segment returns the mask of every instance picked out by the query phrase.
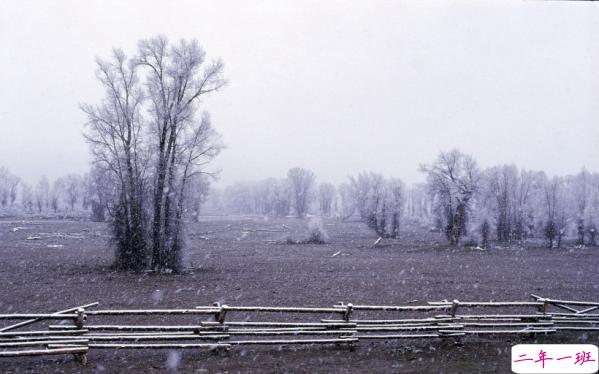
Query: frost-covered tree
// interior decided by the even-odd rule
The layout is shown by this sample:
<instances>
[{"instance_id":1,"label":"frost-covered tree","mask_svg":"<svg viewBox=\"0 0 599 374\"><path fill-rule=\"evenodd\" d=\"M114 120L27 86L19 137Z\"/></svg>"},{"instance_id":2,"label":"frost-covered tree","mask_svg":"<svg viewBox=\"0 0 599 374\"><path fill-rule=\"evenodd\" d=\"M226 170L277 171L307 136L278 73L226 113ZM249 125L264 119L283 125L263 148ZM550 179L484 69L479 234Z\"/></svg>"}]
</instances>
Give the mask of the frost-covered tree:
<instances>
[{"instance_id":1,"label":"frost-covered tree","mask_svg":"<svg viewBox=\"0 0 599 374\"><path fill-rule=\"evenodd\" d=\"M473 158L456 150L441 152L434 163L430 166L424 165L420 169L427 174L427 181L428 189L435 202L438 216L444 226L444 230L450 244L457 245L462 237L466 232L466 227L470 205L479 187L480 173Z\"/></svg>"},{"instance_id":2,"label":"frost-covered tree","mask_svg":"<svg viewBox=\"0 0 599 374\"><path fill-rule=\"evenodd\" d=\"M8 169L4 167L0 167L0 206L3 207L9 206L13 206L17 198L18 193L18 189L20 182L20 178L12 174Z\"/></svg>"},{"instance_id":3,"label":"frost-covered tree","mask_svg":"<svg viewBox=\"0 0 599 374\"><path fill-rule=\"evenodd\" d=\"M355 176L351 176L349 180L349 192L348 194L353 201L353 203L361 218L368 226L378 232L378 224L377 213L380 208L380 204L383 199L385 179L382 175L372 172L362 172Z\"/></svg>"},{"instance_id":4,"label":"frost-covered tree","mask_svg":"<svg viewBox=\"0 0 599 374\"><path fill-rule=\"evenodd\" d=\"M48 179L46 176L42 176L38 182L35 188L34 194L35 198L35 205L40 213L45 209L49 209L50 205L50 184Z\"/></svg>"},{"instance_id":5,"label":"frost-covered tree","mask_svg":"<svg viewBox=\"0 0 599 374\"><path fill-rule=\"evenodd\" d=\"M218 90L226 83L222 76L223 65L222 61L207 62L204 51L195 40L191 41L182 40L176 44L170 45L165 37L157 37L139 42L139 53L136 59L137 66L145 70L147 91L150 101L149 119L154 127L153 148L154 161L152 187L153 187L151 236L152 242L152 258L151 265L154 270L180 268L183 227L182 222L187 184L192 176L204 171L204 166L214 158L222 148L218 135L211 126L210 118L205 114L198 116L200 100L208 94Z\"/></svg>"},{"instance_id":6,"label":"frost-covered tree","mask_svg":"<svg viewBox=\"0 0 599 374\"><path fill-rule=\"evenodd\" d=\"M80 200L83 193L83 180L81 176L77 174L70 174L64 177L64 181L65 183L64 190L66 201L69 204L71 211L74 210L75 206Z\"/></svg>"},{"instance_id":7,"label":"frost-covered tree","mask_svg":"<svg viewBox=\"0 0 599 374\"><path fill-rule=\"evenodd\" d=\"M432 208L432 203L429 195L427 192L427 187L425 183L420 183L410 186L406 191L406 214L412 219L421 222L427 222L431 220Z\"/></svg>"},{"instance_id":8,"label":"frost-covered tree","mask_svg":"<svg viewBox=\"0 0 599 374\"><path fill-rule=\"evenodd\" d=\"M338 186L339 197L340 201L339 202L340 218L344 221L348 219L353 216L356 209L356 199L352 192L354 192L351 185L348 183L343 183Z\"/></svg>"},{"instance_id":9,"label":"frost-covered tree","mask_svg":"<svg viewBox=\"0 0 599 374\"><path fill-rule=\"evenodd\" d=\"M594 240L596 229L596 225L599 218L599 174L595 173L589 173L585 168L581 172L569 179L569 196L571 196L572 210L573 219L576 227L577 245L584 245ZM591 234L593 234L593 240L591 240Z\"/></svg>"},{"instance_id":10,"label":"frost-covered tree","mask_svg":"<svg viewBox=\"0 0 599 374\"><path fill-rule=\"evenodd\" d=\"M485 171L484 175L487 182L487 187L492 198L495 216L497 241L502 242L506 242L511 239L515 228L515 222L516 202L514 201L515 193L518 183L518 168L514 165L504 165L491 168Z\"/></svg>"},{"instance_id":11,"label":"frost-covered tree","mask_svg":"<svg viewBox=\"0 0 599 374\"><path fill-rule=\"evenodd\" d=\"M542 200L544 204L545 218L543 225L543 232L549 248L553 247L555 242L556 246L560 248L565 234L570 214L569 209L571 207L568 203L568 185L566 179L557 176L550 179L545 177L544 181L542 195Z\"/></svg>"},{"instance_id":12,"label":"frost-covered tree","mask_svg":"<svg viewBox=\"0 0 599 374\"><path fill-rule=\"evenodd\" d=\"M115 49L110 59L105 60L97 59L97 68L96 75L105 92L104 97L98 105L81 105L88 118L86 137L90 147L95 167L102 169L114 176L117 191L110 203L113 214L112 220L114 239L116 246L116 266L124 270L141 270L147 265L146 228L147 215L143 205L147 184L146 175L149 158L144 137L144 122L142 118L142 108L144 97L143 90L135 66L121 50Z\"/></svg>"},{"instance_id":13,"label":"frost-covered tree","mask_svg":"<svg viewBox=\"0 0 599 374\"><path fill-rule=\"evenodd\" d=\"M86 190L85 195L91 210L91 220L95 222L104 222L106 219L106 212L112 208L110 201L117 200L116 196L118 196L117 188L114 187L119 183L114 174L104 168L96 166L93 166L87 175L85 188ZM114 216L114 212L110 215Z\"/></svg>"},{"instance_id":14,"label":"frost-covered tree","mask_svg":"<svg viewBox=\"0 0 599 374\"><path fill-rule=\"evenodd\" d=\"M530 200L536 189L539 179L539 173L520 170L514 165L503 165L489 168L482 173L481 187L480 189L478 209L486 210L489 221L494 222L496 237L499 242L506 242L512 240L522 240L526 235L527 216L526 218L527 209L530 214Z\"/></svg>"},{"instance_id":15,"label":"frost-covered tree","mask_svg":"<svg viewBox=\"0 0 599 374\"><path fill-rule=\"evenodd\" d=\"M400 224L405 203L406 196L406 188L403 182L396 178L390 180L387 184L386 198L388 206L386 210L391 217L391 222L390 237L399 238L400 234Z\"/></svg>"},{"instance_id":16,"label":"frost-covered tree","mask_svg":"<svg viewBox=\"0 0 599 374\"><path fill-rule=\"evenodd\" d=\"M188 196L187 203L187 209L191 214L192 220L199 223L199 218L201 207L206 201L208 195L210 190L210 181L206 175L198 174L191 178L188 184L187 189L188 187L187 196Z\"/></svg>"},{"instance_id":17,"label":"frost-covered tree","mask_svg":"<svg viewBox=\"0 0 599 374\"><path fill-rule=\"evenodd\" d=\"M28 212L33 212L34 204L34 196L33 191L30 185L23 183L21 186L21 205L24 210Z\"/></svg>"},{"instance_id":18,"label":"frost-covered tree","mask_svg":"<svg viewBox=\"0 0 599 374\"><path fill-rule=\"evenodd\" d=\"M312 190L314 185L315 177L314 173L306 169L296 167L289 170L287 176L290 182L293 194L293 205L295 209L295 214L299 217L305 217L307 213L313 196L313 192Z\"/></svg>"},{"instance_id":19,"label":"frost-covered tree","mask_svg":"<svg viewBox=\"0 0 599 374\"><path fill-rule=\"evenodd\" d=\"M218 90L225 84L222 74L223 65L221 61L206 62L204 51L197 42L182 40L171 45L164 36L139 41L137 56L128 59L124 52L115 49L110 60L98 60L98 78L105 91L104 99L97 106L85 105L81 107L88 117L88 131L86 136L90 144L95 164L111 174L116 183L116 192L111 199L114 232L117 245L117 264L124 269L140 270L148 266L157 271L168 270L177 271L181 269L185 208L191 180L198 175L207 173L206 166L222 150L222 143L207 114L200 111L200 101L208 94Z\"/></svg>"},{"instance_id":20,"label":"frost-covered tree","mask_svg":"<svg viewBox=\"0 0 599 374\"><path fill-rule=\"evenodd\" d=\"M405 202L406 194L406 189L404 184L398 179L387 180L380 174L369 172L362 172L355 177L351 177L346 191L343 190L344 200L348 201L348 205L354 206L364 223L382 237L399 237L400 223ZM349 203L350 198L353 202Z\"/></svg>"},{"instance_id":21,"label":"frost-covered tree","mask_svg":"<svg viewBox=\"0 0 599 374\"><path fill-rule=\"evenodd\" d=\"M64 196L65 183L63 178L57 178L53 183L50 192L50 206L53 212L57 213L60 209L63 194Z\"/></svg>"},{"instance_id":22,"label":"frost-covered tree","mask_svg":"<svg viewBox=\"0 0 599 374\"><path fill-rule=\"evenodd\" d=\"M285 179L280 180L276 180L271 189L270 192L269 198L271 202L272 210L272 214L276 216L283 217L288 216L291 210L292 190L289 180Z\"/></svg>"},{"instance_id":23,"label":"frost-covered tree","mask_svg":"<svg viewBox=\"0 0 599 374\"><path fill-rule=\"evenodd\" d=\"M325 216L331 216L332 212L333 205L336 193L336 189L334 185L330 183L321 183L318 188L318 192L320 209L321 213Z\"/></svg>"}]
</instances>

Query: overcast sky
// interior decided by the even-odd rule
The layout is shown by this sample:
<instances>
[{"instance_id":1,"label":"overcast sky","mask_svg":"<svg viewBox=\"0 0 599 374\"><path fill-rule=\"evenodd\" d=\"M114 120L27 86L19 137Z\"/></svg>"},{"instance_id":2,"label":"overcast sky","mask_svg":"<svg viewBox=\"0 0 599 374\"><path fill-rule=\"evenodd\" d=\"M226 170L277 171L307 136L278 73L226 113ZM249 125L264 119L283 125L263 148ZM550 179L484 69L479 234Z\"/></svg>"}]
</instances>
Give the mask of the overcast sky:
<instances>
[{"instance_id":1,"label":"overcast sky","mask_svg":"<svg viewBox=\"0 0 599 374\"><path fill-rule=\"evenodd\" d=\"M575 173L583 167L599 172L599 3L550 1L509 2L287 1L15 1L1 0L0 5L0 163L32 183L43 173L52 178L71 172L85 172L89 166L88 149L81 135L85 118L77 105L82 102L97 103L102 93L94 74L94 56L107 57L114 45L133 55L138 40L164 33L169 39L196 38L211 57L224 59L227 88L204 101L227 146L215 165L222 170L220 184L284 175L289 167L302 166L314 170L320 181L340 182L349 174L369 169L412 182L421 181L418 164L432 161L440 150L456 147L476 157L482 167L500 163L515 163L528 169L542 169L551 174Z\"/></svg>"}]
</instances>

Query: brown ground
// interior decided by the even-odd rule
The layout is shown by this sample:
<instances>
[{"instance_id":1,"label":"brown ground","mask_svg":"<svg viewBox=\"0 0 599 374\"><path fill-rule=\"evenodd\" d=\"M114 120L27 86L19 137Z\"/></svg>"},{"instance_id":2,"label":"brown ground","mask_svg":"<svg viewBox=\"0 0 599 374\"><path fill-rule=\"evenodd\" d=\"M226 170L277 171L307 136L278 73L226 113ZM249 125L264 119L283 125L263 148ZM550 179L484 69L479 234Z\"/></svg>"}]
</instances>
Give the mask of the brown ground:
<instances>
[{"instance_id":1,"label":"brown ground","mask_svg":"<svg viewBox=\"0 0 599 374\"><path fill-rule=\"evenodd\" d=\"M3 287L0 300L0 313L21 312L49 312L99 300L103 308L186 307L211 304L218 301L234 305L331 306L339 301L378 304L404 304L446 299L473 300L528 300L530 293L556 298L599 300L598 249L493 248L488 251L446 247L439 235L412 225L398 242L387 240L385 246L375 249L371 247L376 237L359 222L326 221L324 226L330 236L330 245L284 244L289 235L301 240L305 223L295 219L266 220L262 217L211 219L189 227L190 261L195 270L183 275L152 275L111 272L112 251L108 243L108 230L104 224L70 221L0 220L0 281ZM167 358L181 358L178 368L181 372L510 372L510 347L520 340L500 338L466 339L461 346L439 341L359 342L355 351L337 347L253 347L235 348L227 353L185 351L180 355L163 351L90 351L88 367L83 368L70 357L0 359L0 372L167 372ZM538 342L585 342L597 344L599 334L572 334L565 336L539 336ZM247 228L285 230L272 232L248 232ZM40 236L39 240L25 240L31 236Z\"/></svg>"}]
</instances>

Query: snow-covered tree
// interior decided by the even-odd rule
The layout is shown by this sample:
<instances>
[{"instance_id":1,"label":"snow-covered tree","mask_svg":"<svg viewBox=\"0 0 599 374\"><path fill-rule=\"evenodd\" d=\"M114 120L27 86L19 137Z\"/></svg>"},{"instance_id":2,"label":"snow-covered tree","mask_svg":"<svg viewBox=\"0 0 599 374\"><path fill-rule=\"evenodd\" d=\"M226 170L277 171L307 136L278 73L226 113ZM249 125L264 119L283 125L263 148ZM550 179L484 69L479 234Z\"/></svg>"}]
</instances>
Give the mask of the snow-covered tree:
<instances>
[{"instance_id":1,"label":"snow-covered tree","mask_svg":"<svg viewBox=\"0 0 599 374\"><path fill-rule=\"evenodd\" d=\"M333 205L336 194L336 189L334 185L330 183L321 183L318 188L318 192L320 209L321 213L325 216L331 216L333 208Z\"/></svg>"},{"instance_id":2,"label":"snow-covered tree","mask_svg":"<svg viewBox=\"0 0 599 374\"><path fill-rule=\"evenodd\" d=\"M315 178L314 173L306 169L296 167L289 170L287 176L290 182L293 194L293 206L295 209L295 214L299 217L305 217L308 211L313 195L313 189Z\"/></svg>"},{"instance_id":3,"label":"snow-covered tree","mask_svg":"<svg viewBox=\"0 0 599 374\"><path fill-rule=\"evenodd\" d=\"M115 49L110 59L97 61L97 76L106 93L99 105L85 105L81 107L88 117L88 129L86 137L90 144L95 164L112 174L118 192L111 197L114 230L117 246L117 264L124 269L140 270L148 266L157 271L166 270L178 271L181 267L184 229L184 216L190 181L197 175L207 173L206 167L222 148L222 143L207 114L200 111L200 101L208 94L218 90L225 84L222 74L223 65L221 61L206 62L205 53L196 41L182 40L172 45L164 36L139 41L137 55L130 59L121 50Z\"/></svg>"},{"instance_id":4,"label":"snow-covered tree","mask_svg":"<svg viewBox=\"0 0 599 374\"><path fill-rule=\"evenodd\" d=\"M429 191L435 202L437 214L443 225L448 240L451 245L457 245L461 238L465 234L470 205L479 187L480 173L474 159L456 150L441 152L434 163L430 166L424 165L420 168L427 174L427 183Z\"/></svg>"}]
</instances>

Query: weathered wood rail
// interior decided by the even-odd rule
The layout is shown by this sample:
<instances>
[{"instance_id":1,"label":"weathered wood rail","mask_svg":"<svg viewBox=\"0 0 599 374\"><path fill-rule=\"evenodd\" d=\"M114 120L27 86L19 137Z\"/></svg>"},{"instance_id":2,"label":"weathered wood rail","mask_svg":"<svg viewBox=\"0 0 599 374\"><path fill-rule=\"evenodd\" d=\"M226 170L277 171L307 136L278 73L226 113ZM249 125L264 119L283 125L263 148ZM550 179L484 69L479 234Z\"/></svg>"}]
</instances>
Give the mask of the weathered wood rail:
<instances>
[{"instance_id":1,"label":"weathered wood rail","mask_svg":"<svg viewBox=\"0 0 599 374\"><path fill-rule=\"evenodd\" d=\"M469 335L516 335L551 334L564 331L599 332L599 314L589 313L599 309L599 302L558 300L531 295L532 301L445 301L430 302L425 305L370 305L343 303L328 307L231 306L224 304L183 309L115 309L93 310L100 304L92 303L52 313L26 313L0 314L0 321L22 321L0 328L0 358L9 357L72 354L82 363L86 363L89 350L104 349L187 349L226 350L239 345L302 345L333 344L353 348L360 340L435 339L456 339ZM122 319L146 320L158 316L163 320L177 318L177 324L123 324ZM36 323L47 323L46 329L28 330L22 329ZM480 309L496 311L500 308L503 313L477 314L472 312ZM114 324L89 322L108 318ZM192 323L181 323L180 319L193 319ZM273 314L284 321L272 320ZM317 315L308 320L305 315ZM241 313L243 320L235 320ZM253 320L252 316L259 316L258 320ZM364 319L356 318L365 315Z\"/></svg>"}]
</instances>

